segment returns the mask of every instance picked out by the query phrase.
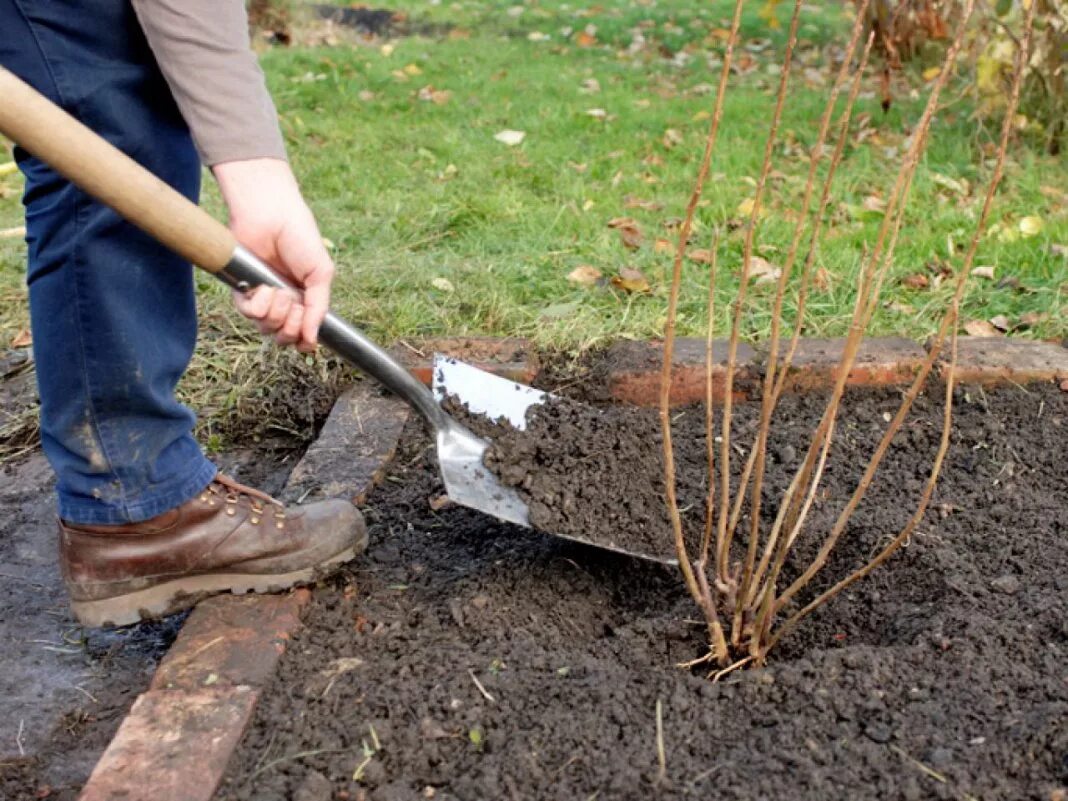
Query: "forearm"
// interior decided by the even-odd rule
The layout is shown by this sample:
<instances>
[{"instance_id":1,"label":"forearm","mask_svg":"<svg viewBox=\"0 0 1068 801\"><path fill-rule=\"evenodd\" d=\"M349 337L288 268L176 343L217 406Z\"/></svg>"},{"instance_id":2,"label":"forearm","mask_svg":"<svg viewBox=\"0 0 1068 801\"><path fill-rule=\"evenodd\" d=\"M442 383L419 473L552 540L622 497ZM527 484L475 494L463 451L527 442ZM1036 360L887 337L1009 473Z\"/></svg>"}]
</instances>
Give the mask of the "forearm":
<instances>
[{"instance_id":1,"label":"forearm","mask_svg":"<svg viewBox=\"0 0 1068 801\"><path fill-rule=\"evenodd\" d=\"M163 74L190 129L204 163L210 166L225 162L262 158L285 159L285 150L277 120L277 115L256 58L249 47L247 14L242 0L132 0L135 11Z\"/></svg>"}]
</instances>

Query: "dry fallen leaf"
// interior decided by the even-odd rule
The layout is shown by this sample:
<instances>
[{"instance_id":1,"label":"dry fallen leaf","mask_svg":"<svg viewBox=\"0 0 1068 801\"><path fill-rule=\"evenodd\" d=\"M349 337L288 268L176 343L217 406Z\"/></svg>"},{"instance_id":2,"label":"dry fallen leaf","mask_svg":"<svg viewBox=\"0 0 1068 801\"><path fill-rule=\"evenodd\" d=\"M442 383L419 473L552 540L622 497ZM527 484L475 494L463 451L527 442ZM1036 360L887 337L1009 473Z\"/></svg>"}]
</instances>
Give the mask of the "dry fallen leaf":
<instances>
[{"instance_id":1,"label":"dry fallen leaf","mask_svg":"<svg viewBox=\"0 0 1068 801\"><path fill-rule=\"evenodd\" d=\"M1068 245L1055 243L1050 245L1050 255L1068 258Z\"/></svg>"},{"instance_id":2,"label":"dry fallen leaf","mask_svg":"<svg viewBox=\"0 0 1068 801\"><path fill-rule=\"evenodd\" d=\"M601 89L599 82L594 78L589 78L582 81L579 91L585 94L592 94L599 93Z\"/></svg>"},{"instance_id":3,"label":"dry fallen leaf","mask_svg":"<svg viewBox=\"0 0 1068 801\"><path fill-rule=\"evenodd\" d=\"M1032 327L1044 321L1049 318L1049 314L1031 311L1023 314L1020 318L1020 327Z\"/></svg>"},{"instance_id":4,"label":"dry fallen leaf","mask_svg":"<svg viewBox=\"0 0 1068 801\"><path fill-rule=\"evenodd\" d=\"M23 348L32 345L32 335L30 329L23 328L19 331L11 341L11 348Z\"/></svg>"},{"instance_id":5,"label":"dry fallen leaf","mask_svg":"<svg viewBox=\"0 0 1068 801\"><path fill-rule=\"evenodd\" d=\"M1032 215L1021 218L1018 224L1018 227L1021 235L1026 238L1033 237L1041 233L1044 227L1044 223L1041 217Z\"/></svg>"},{"instance_id":6,"label":"dry fallen leaf","mask_svg":"<svg viewBox=\"0 0 1068 801\"><path fill-rule=\"evenodd\" d=\"M667 149L672 149L683 142L683 136L678 130L669 128L664 133L661 140L663 146Z\"/></svg>"},{"instance_id":7,"label":"dry fallen leaf","mask_svg":"<svg viewBox=\"0 0 1068 801\"><path fill-rule=\"evenodd\" d=\"M876 195L870 195L864 199L861 205L864 210L869 212L873 212L881 214L885 213L886 206L884 201Z\"/></svg>"},{"instance_id":8,"label":"dry fallen leaf","mask_svg":"<svg viewBox=\"0 0 1068 801\"><path fill-rule=\"evenodd\" d=\"M447 90L435 90L431 84L420 89L418 93L418 97L421 101L434 103L436 105L443 105L451 99L451 92Z\"/></svg>"},{"instance_id":9,"label":"dry fallen leaf","mask_svg":"<svg viewBox=\"0 0 1068 801\"><path fill-rule=\"evenodd\" d=\"M506 129L501 131L494 135L495 140L509 146L516 146L520 144L524 141L526 135L524 131L510 130Z\"/></svg>"},{"instance_id":10,"label":"dry fallen leaf","mask_svg":"<svg viewBox=\"0 0 1068 801\"><path fill-rule=\"evenodd\" d=\"M993 280L995 276L995 269L993 266L985 265L983 266L978 266L971 270L971 276Z\"/></svg>"},{"instance_id":11,"label":"dry fallen leaf","mask_svg":"<svg viewBox=\"0 0 1068 801\"><path fill-rule=\"evenodd\" d=\"M455 288L451 282L447 279L442 277L439 277L432 280L431 285L442 292L453 292Z\"/></svg>"},{"instance_id":12,"label":"dry fallen leaf","mask_svg":"<svg viewBox=\"0 0 1068 801\"><path fill-rule=\"evenodd\" d=\"M595 36L586 31L581 31L576 38L576 42L579 47L590 47L595 44L596 44L597 40Z\"/></svg>"},{"instance_id":13,"label":"dry fallen leaf","mask_svg":"<svg viewBox=\"0 0 1068 801\"><path fill-rule=\"evenodd\" d=\"M638 224L636 220L632 217L625 217L618 217L610 219L606 224L609 228L617 228L636 227Z\"/></svg>"},{"instance_id":14,"label":"dry fallen leaf","mask_svg":"<svg viewBox=\"0 0 1068 801\"><path fill-rule=\"evenodd\" d=\"M634 268L624 267L619 270L619 274L611 279L612 285L619 289L629 293L642 293L649 292L651 288L649 283L641 271Z\"/></svg>"},{"instance_id":15,"label":"dry fallen leaf","mask_svg":"<svg viewBox=\"0 0 1068 801\"><path fill-rule=\"evenodd\" d=\"M782 273L781 268L773 264L762 257L753 255L750 260L749 273L749 279L755 283L760 284L778 280Z\"/></svg>"},{"instance_id":16,"label":"dry fallen leaf","mask_svg":"<svg viewBox=\"0 0 1068 801\"><path fill-rule=\"evenodd\" d=\"M710 249L695 249L688 251L687 256L693 262L711 265L713 259L713 255Z\"/></svg>"},{"instance_id":17,"label":"dry fallen leaf","mask_svg":"<svg viewBox=\"0 0 1068 801\"><path fill-rule=\"evenodd\" d=\"M922 289L927 288L930 284L929 278L925 275L921 273L917 273L906 276L902 279L901 283L906 286L913 289Z\"/></svg>"},{"instance_id":18,"label":"dry fallen leaf","mask_svg":"<svg viewBox=\"0 0 1068 801\"><path fill-rule=\"evenodd\" d=\"M595 286L602 277L602 273L597 269L590 265L580 265L570 272L567 277L570 282L582 286Z\"/></svg>"},{"instance_id":19,"label":"dry fallen leaf","mask_svg":"<svg viewBox=\"0 0 1068 801\"><path fill-rule=\"evenodd\" d=\"M924 81L929 82L933 81L940 75L942 70L940 66L933 66L924 70L922 74Z\"/></svg>"},{"instance_id":20,"label":"dry fallen leaf","mask_svg":"<svg viewBox=\"0 0 1068 801\"><path fill-rule=\"evenodd\" d=\"M636 208L651 211L657 211L662 209L662 204L654 201L643 200L632 195L626 195L624 198L624 208Z\"/></svg>"},{"instance_id":21,"label":"dry fallen leaf","mask_svg":"<svg viewBox=\"0 0 1068 801\"><path fill-rule=\"evenodd\" d=\"M592 108L586 110L585 114L595 119L604 121L607 117L607 113L605 109L601 108Z\"/></svg>"},{"instance_id":22,"label":"dry fallen leaf","mask_svg":"<svg viewBox=\"0 0 1068 801\"><path fill-rule=\"evenodd\" d=\"M625 247L632 250L638 249L641 245L643 241L643 236L639 228L636 226L625 226L618 229L620 233L621 239Z\"/></svg>"},{"instance_id":23,"label":"dry fallen leaf","mask_svg":"<svg viewBox=\"0 0 1068 801\"><path fill-rule=\"evenodd\" d=\"M1005 332L1009 331L1013 326L1005 315L997 315L989 319L990 324L1000 331Z\"/></svg>"},{"instance_id":24,"label":"dry fallen leaf","mask_svg":"<svg viewBox=\"0 0 1068 801\"><path fill-rule=\"evenodd\" d=\"M670 253L674 254L676 250L676 244L666 239L661 239L659 238L655 240L654 247L654 253Z\"/></svg>"},{"instance_id":25,"label":"dry fallen leaf","mask_svg":"<svg viewBox=\"0 0 1068 801\"><path fill-rule=\"evenodd\" d=\"M402 69L406 74L410 76L417 76L422 74L422 70L418 65L413 63L409 63Z\"/></svg>"},{"instance_id":26,"label":"dry fallen leaf","mask_svg":"<svg viewBox=\"0 0 1068 801\"><path fill-rule=\"evenodd\" d=\"M5 229L0 229L0 239L25 237L26 233L26 229L25 226L18 226Z\"/></svg>"},{"instance_id":27,"label":"dry fallen leaf","mask_svg":"<svg viewBox=\"0 0 1068 801\"><path fill-rule=\"evenodd\" d=\"M1003 335L991 322L984 320L973 320L965 323L963 327L965 332L970 336L977 337L997 337Z\"/></svg>"}]
</instances>

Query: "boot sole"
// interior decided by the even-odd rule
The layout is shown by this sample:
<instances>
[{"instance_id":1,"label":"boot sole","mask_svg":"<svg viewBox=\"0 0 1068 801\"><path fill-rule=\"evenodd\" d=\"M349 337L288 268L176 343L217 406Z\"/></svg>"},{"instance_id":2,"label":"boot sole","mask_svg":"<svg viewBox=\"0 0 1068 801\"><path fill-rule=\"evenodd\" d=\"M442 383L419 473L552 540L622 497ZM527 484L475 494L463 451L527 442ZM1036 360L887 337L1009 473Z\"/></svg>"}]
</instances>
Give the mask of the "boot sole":
<instances>
[{"instance_id":1,"label":"boot sole","mask_svg":"<svg viewBox=\"0 0 1068 801\"><path fill-rule=\"evenodd\" d=\"M355 558L362 548L351 547L312 567L282 574L259 574L219 573L179 578L145 589L102 600L71 602L72 613L83 626L98 628L113 628L165 617L192 607L205 598L226 593L240 595L249 593L266 594L279 592L313 583L331 573L330 569Z\"/></svg>"}]
</instances>

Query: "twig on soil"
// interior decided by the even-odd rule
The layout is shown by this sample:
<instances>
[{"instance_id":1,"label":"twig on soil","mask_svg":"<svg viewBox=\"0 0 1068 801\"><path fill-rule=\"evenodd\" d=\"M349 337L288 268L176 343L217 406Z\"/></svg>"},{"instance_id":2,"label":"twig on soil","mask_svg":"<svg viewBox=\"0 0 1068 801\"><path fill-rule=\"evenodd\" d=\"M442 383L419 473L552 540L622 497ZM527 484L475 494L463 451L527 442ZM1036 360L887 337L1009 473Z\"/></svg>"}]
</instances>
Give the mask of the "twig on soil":
<instances>
[{"instance_id":1,"label":"twig on soil","mask_svg":"<svg viewBox=\"0 0 1068 801\"><path fill-rule=\"evenodd\" d=\"M659 765L656 782L658 785L662 783L666 777L667 768L666 761L666 752L664 742L662 703L659 697L656 702L655 713L656 711L656 736L658 765Z\"/></svg>"},{"instance_id":2,"label":"twig on soil","mask_svg":"<svg viewBox=\"0 0 1068 801\"><path fill-rule=\"evenodd\" d=\"M891 745L890 749L911 763L928 776L943 784L948 783L948 779L942 774L913 757L900 747L895 745Z\"/></svg>"},{"instance_id":3,"label":"twig on soil","mask_svg":"<svg viewBox=\"0 0 1068 801\"><path fill-rule=\"evenodd\" d=\"M472 669L468 669L468 673L477 688L484 698L485 698L492 703L496 703L495 697L489 693L477 677Z\"/></svg>"}]
</instances>

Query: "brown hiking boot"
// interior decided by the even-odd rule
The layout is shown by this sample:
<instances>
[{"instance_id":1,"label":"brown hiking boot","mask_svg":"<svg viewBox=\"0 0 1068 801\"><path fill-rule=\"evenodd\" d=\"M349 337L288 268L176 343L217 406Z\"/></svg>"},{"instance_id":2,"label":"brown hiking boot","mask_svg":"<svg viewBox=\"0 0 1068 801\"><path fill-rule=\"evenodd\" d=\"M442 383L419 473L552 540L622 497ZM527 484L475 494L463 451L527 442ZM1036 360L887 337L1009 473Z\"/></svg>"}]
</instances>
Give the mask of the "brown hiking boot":
<instances>
[{"instance_id":1,"label":"brown hiking boot","mask_svg":"<svg viewBox=\"0 0 1068 801\"><path fill-rule=\"evenodd\" d=\"M119 626L164 616L189 608L207 596L221 593L274 592L314 581L329 572L329 568L349 560L366 547L366 529L360 512L346 500L329 500L289 509L269 496L219 474L197 497L166 513L144 522L115 526L78 526L60 522L60 562L76 618L86 626Z\"/></svg>"}]
</instances>

